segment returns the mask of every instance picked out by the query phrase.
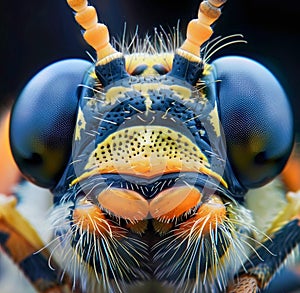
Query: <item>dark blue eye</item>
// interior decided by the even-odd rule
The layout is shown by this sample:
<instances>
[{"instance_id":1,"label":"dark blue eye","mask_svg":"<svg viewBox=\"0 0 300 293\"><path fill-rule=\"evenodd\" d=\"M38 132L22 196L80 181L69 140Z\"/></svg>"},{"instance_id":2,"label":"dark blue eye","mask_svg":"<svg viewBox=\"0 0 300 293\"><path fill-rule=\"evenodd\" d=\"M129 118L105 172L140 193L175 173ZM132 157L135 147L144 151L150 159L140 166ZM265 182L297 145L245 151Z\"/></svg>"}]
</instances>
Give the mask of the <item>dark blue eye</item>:
<instances>
[{"instance_id":1,"label":"dark blue eye","mask_svg":"<svg viewBox=\"0 0 300 293\"><path fill-rule=\"evenodd\" d=\"M78 86L81 82L87 70L91 67L91 63L83 60L75 59L71 59L54 63L41 71L29 82L20 95L14 105L11 117L10 134L11 147L15 160L25 177L34 183L43 187L50 188L54 186L69 160L77 110L78 98Z\"/></svg>"},{"instance_id":2,"label":"dark blue eye","mask_svg":"<svg viewBox=\"0 0 300 293\"><path fill-rule=\"evenodd\" d=\"M283 168L289 156L292 147L293 139L293 119L291 110L285 93L276 78L264 67L258 63L249 59L241 57L225 57L219 59L212 63L215 73L215 79L220 81L217 86L218 90L220 119L223 127L227 145L228 158L237 178L244 187L251 188L262 186L275 177Z\"/></svg>"}]
</instances>

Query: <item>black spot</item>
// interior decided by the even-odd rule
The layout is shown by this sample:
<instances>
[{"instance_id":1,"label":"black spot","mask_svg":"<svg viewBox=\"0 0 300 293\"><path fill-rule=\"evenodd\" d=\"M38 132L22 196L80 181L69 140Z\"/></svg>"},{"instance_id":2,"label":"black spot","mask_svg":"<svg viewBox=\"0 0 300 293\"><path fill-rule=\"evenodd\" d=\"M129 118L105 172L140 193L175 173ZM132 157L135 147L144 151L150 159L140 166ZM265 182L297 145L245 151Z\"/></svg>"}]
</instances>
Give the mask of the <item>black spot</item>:
<instances>
[{"instance_id":1,"label":"black spot","mask_svg":"<svg viewBox=\"0 0 300 293\"><path fill-rule=\"evenodd\" d=\"M167 73L168 73L169 70L164 66L161 64L156 64L152 66L152 67L158 74L163 75Z\"/></svg>"},{"instance_id":2,"label":"black spot","mask_svg":"<svg viewBox=\"0 0 300 293\"><path fill-rule=\"evenodd\" d=\"M131 75L135 75L134 76L142 74L147 68L148 66L145 64L140 64L142 65L138 65L131 73Z\"/></svg>"}]
</instances>

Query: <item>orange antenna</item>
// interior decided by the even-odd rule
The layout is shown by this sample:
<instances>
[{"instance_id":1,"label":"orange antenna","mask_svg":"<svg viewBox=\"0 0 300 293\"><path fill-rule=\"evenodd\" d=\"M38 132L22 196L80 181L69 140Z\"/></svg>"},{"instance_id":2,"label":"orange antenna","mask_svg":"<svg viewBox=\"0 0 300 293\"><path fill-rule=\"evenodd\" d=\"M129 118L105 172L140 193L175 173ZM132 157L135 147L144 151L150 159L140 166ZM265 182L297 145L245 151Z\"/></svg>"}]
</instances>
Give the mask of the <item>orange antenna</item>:
<instances>
[{"instance_id":1,"label":"orange antenna","mask_svg":"<svg viewBox=\"0 0 300 293\"><path fill-rule=\"evenodd\" d=\"M180 48L181 49L196 56L200 58L200 49L202 44L210 38L213 32L211 25L213 23L218 19L221 14L221 10L220 8L227 0L209 0L207 1L203 1L200 5L198 13L198 19L194 19L189 22L187 30L187 34L186 39Z\"/></svg>"},{"instance_id":2,"label":"orange antenna","mask_svg":"<svg viewBox=\"0 0 300 293\"><path fill-rule=\"evenodd\" d=\"M109 41L109 32L107 26L102 23L98 23L98 19L96 9L92 6L88 5L87 0L67 0L68 5L76 12L75 16L76 22L80 25L85 29L84 36L85 41L96 50L98 62L107 57L118 53L117 55L122 55L114 48L113 48Z\"/></svg>"}]
</instances>

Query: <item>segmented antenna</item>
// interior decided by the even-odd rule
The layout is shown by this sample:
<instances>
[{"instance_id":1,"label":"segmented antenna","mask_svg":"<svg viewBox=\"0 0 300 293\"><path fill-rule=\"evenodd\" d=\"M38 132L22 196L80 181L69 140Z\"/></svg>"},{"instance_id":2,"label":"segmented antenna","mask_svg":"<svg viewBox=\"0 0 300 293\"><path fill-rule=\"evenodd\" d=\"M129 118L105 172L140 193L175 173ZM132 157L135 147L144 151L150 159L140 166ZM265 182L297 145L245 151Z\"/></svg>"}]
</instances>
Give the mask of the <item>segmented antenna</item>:
<instances>
[{"instance_id":1,"label":"segmented antenna","mask_svg":"<svg viewBox=\"0 0 300 293\"><path fill-rule=\"evenodd\" d=\"M119 52L114 48L113 48L109 41L109 32L107 26L102 23L98 23L98 19L96 9L92 6L88 5L87 0L67 0L68 5L76 12L75 17L77 23L83 27L85 31L83 35L86 42L96 50L98 62L105 58Z\"/></svg>"},{"instance_id":2,"label":"segmented antenna","mask_svg":"<svg viewBox=\"0 0 300 293\"><path fill-rule=\"evenodd\" d=\"M194 55L200 58L200 48L202 44L210 38L213 32L211 25L213 23L218 19L221 14L221 10L220 8L227 0L209 0L201 2L198 13L198 19L194 19L190 21L188 25L186 39L180 48L181 49Z\"/></svg>"}]
</instances>

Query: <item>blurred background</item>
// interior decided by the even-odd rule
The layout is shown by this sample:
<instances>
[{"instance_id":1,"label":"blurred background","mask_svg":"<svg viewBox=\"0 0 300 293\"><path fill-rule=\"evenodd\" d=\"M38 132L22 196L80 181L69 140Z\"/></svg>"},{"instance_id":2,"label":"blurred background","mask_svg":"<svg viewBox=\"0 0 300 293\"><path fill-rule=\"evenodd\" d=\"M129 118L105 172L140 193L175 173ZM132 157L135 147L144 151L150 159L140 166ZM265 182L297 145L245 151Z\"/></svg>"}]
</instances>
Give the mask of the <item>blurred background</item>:
<instances>
[{"instance_id":1,"label":"blurred background","mask_svg":"<svg viewBox=\"0 0 300 293\"><path fill-rule=\"evenodd\" d=\"M78 57L91 60L86 51L94 55L93 51L82 39L79 26L75 22L71 11L65 1L59 0L43 1L35 0L25 1L1 1L0 8L0 56L1 60L0 73L0 113L9 108L22 89L32 76L49 64L62 59ZM223 14L214 26L215 36L225 36L238 33L242 33L248 44L238 44L227 47L215 54L212 59L220 56L237 54L252 58L269 68L282 84L290 100L294 112L296 133L300 134L300 100L299 96L300 38L298 19L300 19L300 6L299 1L259 0L246 1L228 0L223 10ZM109 28L112 37L121 38L126 21L127 34L132 35L138 27L140 37L153 34L153 28L161 25L167 31L177 26L177 21L180 20L180 30L184 33L189 20L196 17L200 0L181 1L161 0L90 0L91 4L97 7L100 21L104 22ZM278 284L282 283L281 279L275 280L268 292L300 292L300 277L289 271L283 271L282 275L287 283L295 287L282 289ZM297 139L299 145L300 139L298 134Z\"/></svg>"}]
</instances>

